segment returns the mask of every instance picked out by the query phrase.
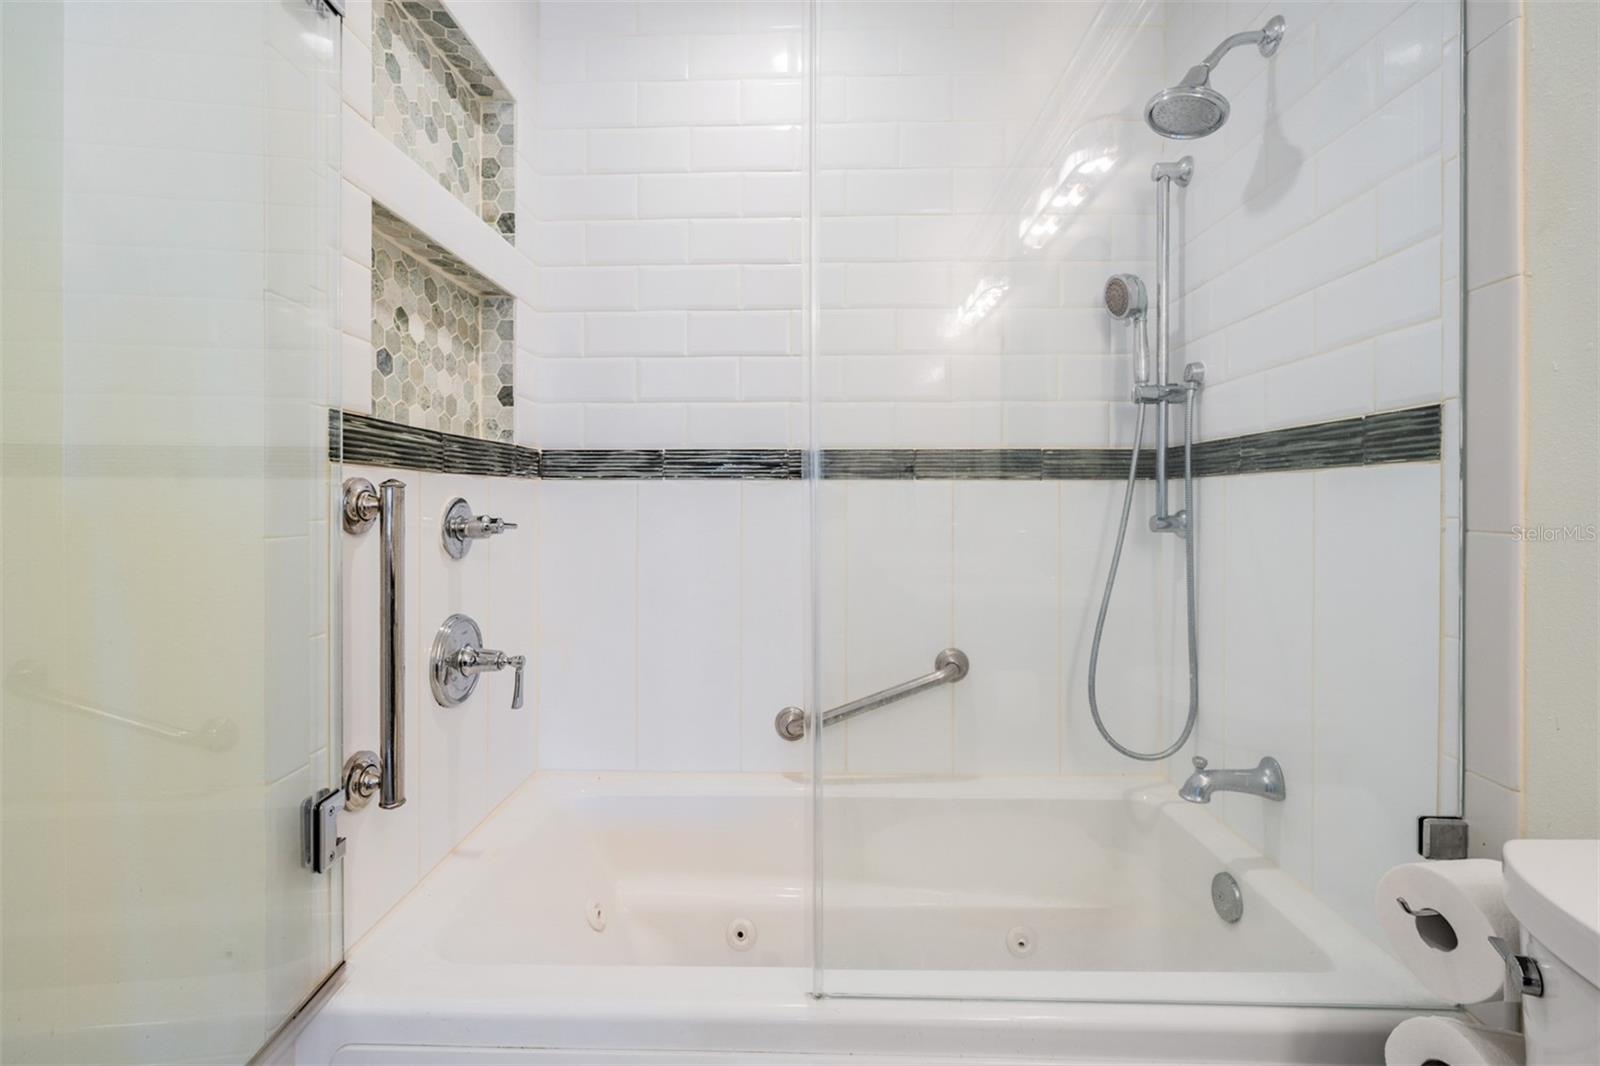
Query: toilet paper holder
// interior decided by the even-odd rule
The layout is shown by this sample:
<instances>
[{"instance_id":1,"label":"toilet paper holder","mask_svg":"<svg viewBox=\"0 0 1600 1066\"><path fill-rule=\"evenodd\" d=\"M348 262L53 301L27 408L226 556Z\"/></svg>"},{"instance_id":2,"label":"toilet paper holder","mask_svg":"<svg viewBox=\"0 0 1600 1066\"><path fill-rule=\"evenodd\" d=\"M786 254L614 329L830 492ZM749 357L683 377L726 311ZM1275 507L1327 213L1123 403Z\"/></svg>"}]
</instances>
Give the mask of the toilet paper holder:
<instances>
[{"instance_id":1,"label":"toilet paper holder","mask_svg":"<svg viewBox=\"0 0 1600 1066\"><path fill-rule=\"evenodd\" d=\"M1453 951L1459 945L1459 939L1452 925L1438 910L1426 907L1413 909L1403 897L1396 896L1396 902L1403 912L1414 919L1418 937L1432 949L1443 952Z\"/></svg>"}]
</instances>

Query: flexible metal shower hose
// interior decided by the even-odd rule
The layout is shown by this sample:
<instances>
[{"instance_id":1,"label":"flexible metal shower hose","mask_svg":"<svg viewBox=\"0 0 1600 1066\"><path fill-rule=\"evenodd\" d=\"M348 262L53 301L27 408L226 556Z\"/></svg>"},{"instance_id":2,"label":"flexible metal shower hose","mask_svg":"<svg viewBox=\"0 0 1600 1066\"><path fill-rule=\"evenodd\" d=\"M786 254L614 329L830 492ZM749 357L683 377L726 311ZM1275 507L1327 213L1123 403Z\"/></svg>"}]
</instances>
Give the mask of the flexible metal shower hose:
<instances>
[{"instance_id":1,"label":"flexible metal shower hose","mask_svg":"<svg viewBox=\"0 0 1600 1066\"><path fill-rule=\"evenodd\" d=\"M1136 760L1159 761L1178 753L1190 737L1198 717L1198 674L1196 585L1192 480L1193 413L1197 390L1191 385L1185 408L1184 455L1184 504L1186 527L1183 533L1186 569L1189 694L1188 714L1182 732L1171 745L1158 752L1146 753L1128 748L1113 737L1102 720L1097 700L1097 669L1104 628L1127 531L1141 450L1146 404L1138 404L1134 444L1115 546L1094 631L1088 674L1088 699L1093 722L1103 739L1120 754Z\"/></svg>"}]
</instances>

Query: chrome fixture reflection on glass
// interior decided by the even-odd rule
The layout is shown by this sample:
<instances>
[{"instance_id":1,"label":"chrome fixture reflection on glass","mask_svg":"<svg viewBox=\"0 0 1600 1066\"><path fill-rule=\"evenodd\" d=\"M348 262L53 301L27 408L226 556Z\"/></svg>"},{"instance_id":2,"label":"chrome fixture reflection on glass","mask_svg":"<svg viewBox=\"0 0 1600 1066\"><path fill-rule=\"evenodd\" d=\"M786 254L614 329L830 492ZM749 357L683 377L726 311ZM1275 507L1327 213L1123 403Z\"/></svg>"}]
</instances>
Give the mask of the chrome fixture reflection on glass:
<instances>
[{"instance_id":1,"label":"chrome fixture reflection on glass","mask_svg":"<svg viewBox=\"0 0 1600 1066\"><path fill-rule=\"evenodd\" d=\"M193 728L179 726L142 717L129 713L93 705L52 690L46 668L38 662L25 661L17 664L6 678L6 690L25 700L91 717L149 735L158 737L180 744L217 752L228 750L237 742L238 727L232 720L215 716Z\"/></svg>"},{"instance_id":2,"label":"chrome fixture reflection on glass","mask_svg":"<svg viewBox=\"0 0 1600 1066\"><path fill-rule=\"evenodd\" d=\"M1256 767L1249 769L1209 769L1207 759L1196 756L1192 761L1194 771L1181 787L1179 797L1191 803L1208 804L1214 792L1235 792L1262 797L1275 802L1282 802L1286 797L1286 786L1282 768L1278 761L1270 756L1262 758Z\"/></svg>"},{"instance_id":3,"label":"chrome fixture reflection on glass","mask_svg":"<svg viewBox=\"0 0 1600 1066\"><path fill-rule=\"evenodd\" d=\"M430 656L430 683L434 697L442 707L456 706L464 702L474 691L482 674L509 668L514 670L513 694L510 706L514 709L523 708L525 656L484 648L481 628L467 615L458 613L448 617L437 631Z\"/></svg>"},{"instance_id":4,"label":"chrome fixture reflection on glass","mask_svg":"<svg viewBox=\"0 0 1600 1066\"><path fill-rule=\"evenodd\" d=\"M474 540L486 539L518 528L516 523L487 515L474 515L466 498L456 497L448 506L441 525L441 538L447 554L454 559L464 558L468 553Z\"/></svg>"},{"instance_id":5,"label":"chrome fixture reflection on glass","mask_svg":"<svg viewBox=\"0 0 1600 1066\"><path fill-rule=\"evenodd\" d=\"M937 654L932 672L830 709L821 714L821 723L824 727L844 721L863 713L906 699L927 689L961 681L970 672L970 661L964 652L956 648L947 648ZM801 739L806 734L807 716L802 708L791 706L780 711L774 721L775 729L783 739L793 741Z\"/></svg>"},{"instance_id":6,"label":"chrome fixture reflection on glass","mask_svg":"<svg viewBox=\"0 0 1600 1066\"><path fill-rule=\"evenodd\" d=\"M1229 37L1199 64L1191 68L1178 85L1161 91L1151 98L1145 109L1146 121L1152 130L1165 137L1179 140L1200 138L1213 133L1225 123L1230 113L1229 100L1209 85L1210 74L1228 52L1240 46L1255 44L1263 57L1271 57L1278 49L1286 28L1283 16L1273 16L1261 30L1238 33Z\"/></svg>"}]
</instances>

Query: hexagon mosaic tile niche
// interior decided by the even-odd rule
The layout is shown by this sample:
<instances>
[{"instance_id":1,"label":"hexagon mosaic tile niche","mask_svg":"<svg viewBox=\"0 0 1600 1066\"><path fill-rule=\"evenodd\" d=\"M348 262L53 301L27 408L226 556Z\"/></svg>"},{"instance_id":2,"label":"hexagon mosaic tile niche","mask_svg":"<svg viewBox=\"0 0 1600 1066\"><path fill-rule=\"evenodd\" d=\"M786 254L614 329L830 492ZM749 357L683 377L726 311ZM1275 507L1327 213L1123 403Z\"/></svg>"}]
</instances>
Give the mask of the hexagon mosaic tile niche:
<instances>
[{"instance_id":1,"label":"hexagon mosaic tile niche","mask_svg":"<svg viewBox=\"0 0 1600 1066\"><path fill-rule=\"evenodd\" d=\"M514 240L515 105L504 85L448 12L432 0L379 0L374 19L374 126L420 165L448 191L478 214L509 242Z\"/></svg>"},{"instance_id":2,"label":"hexagon mosaic tile niche","mask_svg":"<svg viewBox=\"0 0 1600 1066\"><path fill-rule=\"evenodd\" d=\"M483 439L511 442L513 425L514 299L377 203L373 215L372 285L374 362L372 372L373 414L388 421Z\"/></svg>"}]
</instances>

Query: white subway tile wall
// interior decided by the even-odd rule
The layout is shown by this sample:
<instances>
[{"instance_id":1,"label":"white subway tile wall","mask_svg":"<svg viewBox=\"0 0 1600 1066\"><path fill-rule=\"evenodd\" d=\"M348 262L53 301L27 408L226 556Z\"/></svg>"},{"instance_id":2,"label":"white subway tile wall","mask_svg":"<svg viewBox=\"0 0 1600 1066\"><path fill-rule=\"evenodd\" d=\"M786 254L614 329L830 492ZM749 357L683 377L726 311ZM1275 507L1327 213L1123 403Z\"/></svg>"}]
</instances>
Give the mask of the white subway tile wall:
<instances>
[{"instance_id":1,"label":"white subway tile wall","mask_svg":"<svg viewBox=\"0 0 1600 1066\"><path fill-rule=\"evenodd\" d=\"M534 441L542 447L788 446L800 439L804 376L800 367L805 144L802 50L805 6L789 2L697 4L663 3L541 3L530 222L525 228L540 266L536 320L526 337L534 373Z\"/></svg>"},{"instance_id":2,"label":"white subway tile wall","mask_svg":"<svg viewBox=\"0 0 1600 1066\"><path fill-rule=\"evenodd\" d=\"M1106 275L1133 270L1154 286L1151 160L1193 152L1197 178L1176 196L1174 361L1208 364L1201 436L1216 437L1445 401L1445 463L1210 479L1200 489L1202 712L1199 735L1165 772L1180 777L1195 750L1232 764L1271 752L1294 766L1294 800L1280 808L1219 796L1218 814L1358 920L1356 879L1409 854L1397 836L1338 873L1356 844L1327 822L1339 800L1384 813L1390 829L1443 801L1459 735L1454 531L1459 528L1458 226L1459 27L1447 3L1282 5L1291 32L1273 62L1242 51L1216 74L1235 111L1219 136L1181 145L1156 138L1141 123L1143 102L1229 32L1264 22L1269 9L1207 4L907 4L823 0L816 9L814 190L805 203L797 5L544 4L535 243L543 287L533 339L541 445L560 447L817 444L823 446L1105 446L1130 437L1128 334L1100 306ZM542 588L543 766L729 770L803 766L803 755L772 733L771 714L806 697L805 557L756 550L751 530L814 513L819 707L913 675L952 641L974 655L969 679L830 733L824 764L848 772L1149 773L1112 752L1092 729L1085 695L1089 646L1122 493L1117 483L848 482L800 485L547 484ZM1103 646L1101 707L1120 740L1153 749L1177 733L1187 707L1180 550L1134 521ZM1393 731L1390 759L1409 768L1392 790L1345 751L1338 767L1314 756L1313 738L1358 727ZM723 650L662 693L680 632L701 630ZM1112 159L1105 181L1057 184L1067 157ZM801 357L803 271L815 282L811 366ZM1328 677L1319 656L1362 660L1375 680ZM692 564L681 573L657 573L670 543ZM802 421L808 368L815 386L814 439ZM664 593L690 575L706 597Z\"/></svg>"},{"instance_id":3,"label":"white subway tile wall","mask_svg":"<svg viewBox=\"0 0 1600 1066\"><path fill-rule=\"evenodd\" d=\"M1457 396L1460 353L1454 334L1439 327L1453 306L1446 295L1458 287L1459 218L1444 205L1458 202L1459 101L1459 5L1437 0L1391 3L1221 5L1190 0L1168 0L1167 84L1179 78L1209 42L1282 12L1289 26L1279 53L1268 62L1244 48L1219 66L1212 84L1235 104L1221 135L1167 147L1195 156L1195 179L1177 198L1184 238L1173 359L1206 361L1210 388L1201 404L1204 437L1218 437L1432 402Z\"/></svg>"}]
</instances>

